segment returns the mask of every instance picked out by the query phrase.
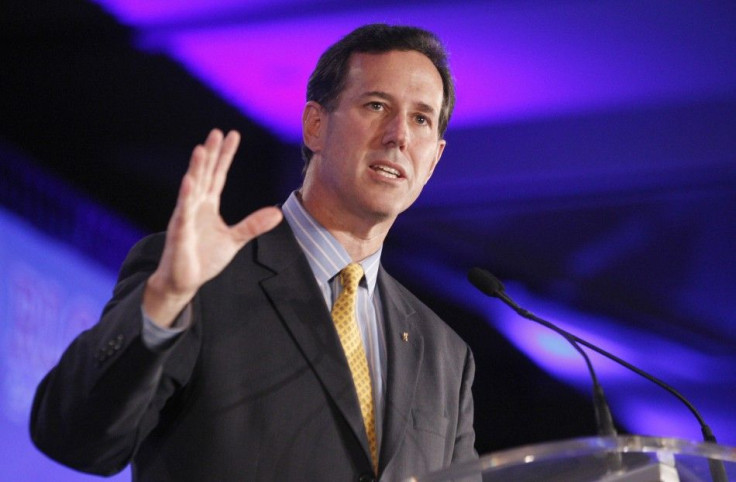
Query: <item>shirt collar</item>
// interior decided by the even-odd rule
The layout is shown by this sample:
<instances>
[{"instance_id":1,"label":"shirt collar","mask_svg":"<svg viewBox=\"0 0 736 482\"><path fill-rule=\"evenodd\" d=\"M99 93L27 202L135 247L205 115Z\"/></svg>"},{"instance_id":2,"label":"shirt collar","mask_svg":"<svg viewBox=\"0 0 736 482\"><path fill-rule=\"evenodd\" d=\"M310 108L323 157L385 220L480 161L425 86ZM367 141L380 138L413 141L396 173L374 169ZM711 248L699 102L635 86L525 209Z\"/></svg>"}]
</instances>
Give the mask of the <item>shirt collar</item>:
<instances>
[{"instance_id":1,"label":"shirt collar","mask_svg":"<svg viewBox=\"0 0 736 482\"><path fill-rule=\"evenodd\" d=\"M308 213L294 190L282 207L285 218L294 233L296 239L306 256L318 283L323 284L327 283L352 261L344 247L337 241L333 235ZM373 295L375 288L379 269L382 246L375 252L359 262L364 270L369 296Z\"/></svg>"}]
</instances>

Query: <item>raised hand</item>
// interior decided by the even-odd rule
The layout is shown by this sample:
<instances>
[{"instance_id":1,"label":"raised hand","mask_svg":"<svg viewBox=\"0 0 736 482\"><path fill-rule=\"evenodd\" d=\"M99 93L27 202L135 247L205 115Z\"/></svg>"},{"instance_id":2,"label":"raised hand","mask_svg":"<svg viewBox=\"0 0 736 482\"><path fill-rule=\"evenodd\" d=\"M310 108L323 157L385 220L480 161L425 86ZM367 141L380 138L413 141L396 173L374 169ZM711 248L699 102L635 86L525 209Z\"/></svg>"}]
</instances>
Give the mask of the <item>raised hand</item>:
<instances>
[{"instance_id":1,"label":"raised hand","mask_svg":"<svg viewBox=\"0 0 736 482\"><path fill-rule=\"evenodd\" d=\"M204 144L196 146L192 154L189 167L182 181L175 209L169 222L164 250L159 266L149 279L144 293L143 308L153 321L162 326L170 326L181 311L204 283L219 274L247 242L276 226L282 219L281 211L274 207L263 208L251 214L235 225L229 227L220 216L220 199L228 171L240 141L240 135L235 131L230 131L225 138L220 130L211 131Z\"/></svg>"}]
</instances>

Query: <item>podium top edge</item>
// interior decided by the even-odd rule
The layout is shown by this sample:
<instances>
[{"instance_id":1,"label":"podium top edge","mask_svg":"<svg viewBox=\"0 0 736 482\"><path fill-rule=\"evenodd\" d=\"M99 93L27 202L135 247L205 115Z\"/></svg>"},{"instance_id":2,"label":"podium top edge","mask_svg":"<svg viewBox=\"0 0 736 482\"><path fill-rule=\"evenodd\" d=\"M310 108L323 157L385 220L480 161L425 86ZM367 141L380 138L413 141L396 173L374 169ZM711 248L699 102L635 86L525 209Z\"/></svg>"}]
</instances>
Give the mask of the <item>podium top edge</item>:
<instances>
[{"instance_id":1,"label":"podium top edge","mask_svg":"<svg viewBox=\"0 0 736 482\"><path fill-rule=\"evenodd\" d=\"M603 452L640 453L665 453L706 458L728 462L736 462L736 448L709 442L698 442L684 439L631 435L624 435L612 437L587 437L548 442L532 445L527 445L491 453L480 457L479 461L481 468L492 468L520 462L525 463L563 456L587 455Z\"/></svg>"}]
</instances>

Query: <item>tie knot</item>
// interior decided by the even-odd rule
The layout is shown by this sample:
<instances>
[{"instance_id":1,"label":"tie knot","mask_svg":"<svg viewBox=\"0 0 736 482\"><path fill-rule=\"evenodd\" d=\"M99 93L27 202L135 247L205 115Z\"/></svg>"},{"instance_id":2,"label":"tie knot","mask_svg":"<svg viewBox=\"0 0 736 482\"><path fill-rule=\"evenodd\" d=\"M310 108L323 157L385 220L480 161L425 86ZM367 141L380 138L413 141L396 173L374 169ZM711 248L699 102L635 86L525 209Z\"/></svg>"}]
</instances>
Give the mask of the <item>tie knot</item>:
<instances>
[{"instance_id":1,"label":"tie knot","mask_svg":"<svg viewBox=\"0 0 736 482\"><path fill-rule=\"evenodd\" d=\"M344 288L354 290L356 289L364 273L362 266L358 263L351 263L344 268L340 273L341 282Z\"/></svg>"}]
</instances>

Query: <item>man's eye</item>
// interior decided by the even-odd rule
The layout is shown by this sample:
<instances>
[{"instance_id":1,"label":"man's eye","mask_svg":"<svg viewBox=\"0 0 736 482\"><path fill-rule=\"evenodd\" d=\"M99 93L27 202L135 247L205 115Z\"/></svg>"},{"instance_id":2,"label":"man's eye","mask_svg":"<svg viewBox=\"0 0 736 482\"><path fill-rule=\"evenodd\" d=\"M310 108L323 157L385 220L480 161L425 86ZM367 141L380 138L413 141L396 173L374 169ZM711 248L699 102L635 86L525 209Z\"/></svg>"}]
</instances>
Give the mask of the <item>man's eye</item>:
<instances>
[{"instance_id":1,"label":"man's eye","mask_svg":"<svg viewBox=\"0 0 736 482\"><path fill-rule=\"evenodd\" d=\"M425 125L429 124L430 120L426 116L422 115L417 115L416 118L416 122L421 125Z\"/></svg>"},{"instance_id":2,"label":"man's eye","mask_svg":"<svg viewBox=\"0 0 736 482\"><path fill-rule=\"evenodd\" d=\"M368 105L369 108L375 111L379 111L382 110L383 106L383 104L379 102L370 102Z\"/></svg>"}]
</instances>

